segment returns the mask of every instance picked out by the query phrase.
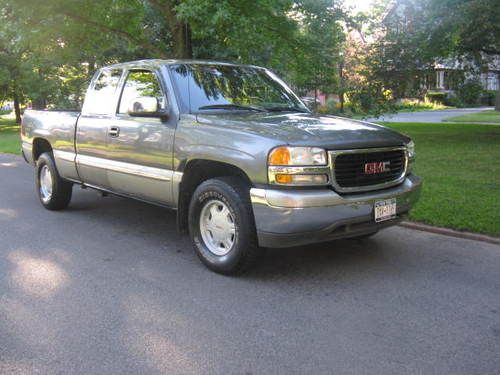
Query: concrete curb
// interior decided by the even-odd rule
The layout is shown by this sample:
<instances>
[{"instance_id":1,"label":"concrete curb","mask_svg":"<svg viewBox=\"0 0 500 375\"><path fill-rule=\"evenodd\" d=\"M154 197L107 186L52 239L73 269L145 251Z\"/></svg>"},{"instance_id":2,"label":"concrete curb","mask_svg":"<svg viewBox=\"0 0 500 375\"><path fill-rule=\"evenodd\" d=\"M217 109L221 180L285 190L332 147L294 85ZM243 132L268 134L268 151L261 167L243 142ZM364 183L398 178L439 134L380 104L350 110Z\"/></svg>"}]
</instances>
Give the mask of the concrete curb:
<instances>
[{"instance_id":1,"label":"concrete curb","mask_svg":"<svg viewBox=\"0 0 500 375\"><path fill-rule=\"evenodd\" d=\"M429 232L453 237L478 241L485 242L493 244L500 245L500 238L481 234L466 232L462 232L446 228L432 226L424 224L405 221L403 221L397 225L407 228L416 230Z\"/></svg>"}]
</instances>

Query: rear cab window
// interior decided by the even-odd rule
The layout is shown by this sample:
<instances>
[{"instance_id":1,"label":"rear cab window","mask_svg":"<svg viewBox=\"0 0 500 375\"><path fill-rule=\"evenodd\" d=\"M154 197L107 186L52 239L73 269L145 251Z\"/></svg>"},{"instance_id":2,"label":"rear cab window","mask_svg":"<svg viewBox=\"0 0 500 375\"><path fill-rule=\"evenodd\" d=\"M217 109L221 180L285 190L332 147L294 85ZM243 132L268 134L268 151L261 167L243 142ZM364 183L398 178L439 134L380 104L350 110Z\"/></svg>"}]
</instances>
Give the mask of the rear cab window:
<instances>
[{"instance_id":1,"label":"rear cab window","mask_svg":"<svg viewBox=\"0 0 500 375\"><path fill-rule=\"evenodd\" d=\"M81 113L99 115L110 115L116 113L116 107L117 97L116 92L118 88L123 71L122 69L115 68L113 69L102 69L98 74L97 78L94 79L86 95L83 108Z\"/></svg>"}]
</instances>

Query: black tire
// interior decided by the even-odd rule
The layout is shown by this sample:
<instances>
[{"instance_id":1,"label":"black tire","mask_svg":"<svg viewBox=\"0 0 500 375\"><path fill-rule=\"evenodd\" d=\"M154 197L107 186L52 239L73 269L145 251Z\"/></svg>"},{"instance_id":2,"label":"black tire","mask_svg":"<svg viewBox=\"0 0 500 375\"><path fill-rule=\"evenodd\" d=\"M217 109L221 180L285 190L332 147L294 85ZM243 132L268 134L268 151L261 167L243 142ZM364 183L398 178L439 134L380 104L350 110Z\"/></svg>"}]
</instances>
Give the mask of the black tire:
<instances>
[{"instance_id":1,"label":"black tire","mask_svg":"<svg viewBox=\"0 0 500 375\"><path fill-rule=\"evenodd\" d=\"M210 269L218 273L229 275L239 274L247 270L255 264L264 251L263 249L258 247L254 218L249 195L249 187L240 179L236 177L221 177L208 180L199 185L193 194L189 208L189 232L195 251L202 262ZM221 202L228 208L235 231L232 245L229 249L227 254L217 255L211 250L205 241L201 232L200 216L204 207L214 203Z\"/></svg>"},{"instance_id":2,"label":"black tire","mask_svg":"<svg viewBox=\"0 0 500 375\"><path fill-rule=\"evenodd\" d=\"M47 152L40 155L36 163L35 174L35 182L38 196L42 205L47 209L52 210L60 210L67 207L72 197L72 183L61 178L58 172L53 158L52 153ZM45 166L51 174L51 192L50 196L44 196L41 187L40 175Z\"/></svg>"}]
</instances>

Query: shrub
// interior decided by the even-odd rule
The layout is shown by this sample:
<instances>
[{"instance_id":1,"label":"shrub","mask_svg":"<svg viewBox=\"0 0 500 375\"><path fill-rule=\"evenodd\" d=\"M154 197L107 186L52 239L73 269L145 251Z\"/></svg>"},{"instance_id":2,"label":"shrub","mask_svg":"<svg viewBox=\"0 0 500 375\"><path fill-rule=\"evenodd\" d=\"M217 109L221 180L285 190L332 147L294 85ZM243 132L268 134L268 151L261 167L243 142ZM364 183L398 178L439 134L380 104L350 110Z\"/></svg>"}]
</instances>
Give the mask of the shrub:
<instances>
[{"instance_id":1,"label":"shrub","mask_svg":"<svg viewBox=\"0 0 500 375\"><path fill-rule=\"evenodd\" d=\"M456 91L457 98L465 105L478 105L480 102L480 98L483 92L483 89L481 83L475 80L471 80L459 85Z\"/></svg>"},{"instance_id":2,"label":"shrub","mask_svg":"<svg viewBox=\"0 0 500 375\"><path fill-rule=\"evenodd\" d=\"M448 94L445 92L428 92L425 97L426 100L432 103L436 103L438 104L445 105L447 100L448 100Z\"/></svg>"},{"instance_id":3,"label":"shrub","mask_svg":"<svg viewBox=\"0 0 500 375\"><path fill-rule=\"evenodd\" d=\"M432 102L428 100L423 101L418 99L405 98L397 101L396 105L395 110L400 111L407 111L430 110L443 109L447 107L439 102Z\"/></svg>"},{"instance_id":4,"label":"shrub","mask_svg":"<svg viewBox=\"0 0 500 375\"><path fill-rule=\"evenodd\" d=\"M488 106L494 106L495 104L496 95L496 91L492 90L487 90L483 91L480 97L480 104Z\"/></svg>"}]
</instances>

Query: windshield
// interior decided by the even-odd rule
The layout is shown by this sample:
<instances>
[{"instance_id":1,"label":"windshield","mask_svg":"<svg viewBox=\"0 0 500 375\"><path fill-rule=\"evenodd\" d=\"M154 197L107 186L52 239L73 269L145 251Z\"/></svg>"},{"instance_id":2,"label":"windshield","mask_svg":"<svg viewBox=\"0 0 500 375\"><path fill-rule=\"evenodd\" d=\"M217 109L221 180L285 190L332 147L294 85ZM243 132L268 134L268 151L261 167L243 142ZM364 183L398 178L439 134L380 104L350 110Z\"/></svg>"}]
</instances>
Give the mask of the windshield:
<instances>
[{"instance_id":1,"label":"windshield","mask_svg":"<svg viewBox=\"0 0 500 375\"><path fill-rule=\"evenodd\" d=\"M190 112L219 111L223 110L232 111L287 111L308 112L308 110L296 95L274 74L264 69L250 66L239 66L215 64L179 64L170 67L181 98L183 108Z\"/></svg>"}]
</instances>

